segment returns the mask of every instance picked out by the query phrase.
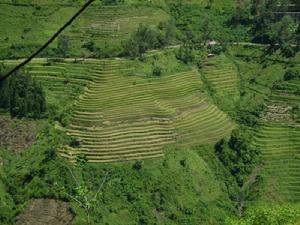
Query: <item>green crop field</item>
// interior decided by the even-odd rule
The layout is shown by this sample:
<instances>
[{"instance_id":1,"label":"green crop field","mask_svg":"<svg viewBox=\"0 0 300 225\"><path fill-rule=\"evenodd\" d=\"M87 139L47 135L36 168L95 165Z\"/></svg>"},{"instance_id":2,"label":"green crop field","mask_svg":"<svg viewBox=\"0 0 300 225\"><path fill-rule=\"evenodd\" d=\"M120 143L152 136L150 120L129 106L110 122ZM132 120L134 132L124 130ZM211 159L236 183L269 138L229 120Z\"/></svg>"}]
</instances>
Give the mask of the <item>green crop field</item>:
<instances>
[{"instance_id":1,"label":"green crop field","mask_svg":"<svg viewBox=\"0 0 300 225\"><path fill-rule=\"evenodd\" d=\"M93 68L93 64L82 62L74 62L74 60L57 62L45 59L36 59L31 62L25 69L29 74L43 85L45 89L47 101L49 106L62 109L72 104L84 90L84 88L87 84L93 80L93 75L89 71ZM9 60L5 61L1 61L8 66L12 66L21 61L15 60Z\"/></svg>"},{"instance_id":2,"label":"green crop field","mask_svg":"<svg viewBox=\"0 0 300 225\"><path fill-rule=\"evenodd\" d=\"M299 82L297 78L286 81L281 81L271 93L266 104L265 110L262 115L263 124L255 136L255 139L253 143L254 146L262 151L265 167L263 171L263 175L266 179L268 187L265 194L264 198L275 201L280 201L299 202L300 186L300 174L298 166L299 166L300 154L300 127L292 109L300 103L300 99L297 94L297 90L300 90Z\"/></svg>"},{"instance_id":3,"label":"green crop field","mask_svg":"<svg viewBox=\"0 0 300 225\"><path fill-rule=\"evenodd\" d=\"M262 150L265 165L263 171L263 177L265 177L267 181L267 189L264 198L266 200L295 202L299 202L300 196L300 187L299 183L300 179L299 167L300 129L277 124L266 124L260 129L255 138L254 146Z\"/></svg>"},{"instance_id":4,"label":"green crop field","mask_svg":"<svg viewBox=\"0 0 300 225\"><path fill-rule=\"evenodd\" d=\"M168 21L169 15L159 8L147 7L140 5L135 6L134 8L127 5L121 6L103 6L96 1L92 6L85 11L62 35L68 36L69 44L69 54L77 56L90 56L90 52L82 47L84 44L92 42L98 47L104 46L113 51L118 51L122 42L128 39L133 32L137 29L140 24L148 25L155 28L161 22ZM0 25L0 45L1 53L0 57L7 58L25 57L40 46L52 36L58 28L70 19L72 14L78 10L80 4L67 2L61 5L55 3L51 4L39 1L32 4L23 4L0 3L1 8L0 15L1 24ZM50 52L58 46L56 40L46 51ZM15 29L8 29L11 27Z\"/></svg>"},{"instance_id":5,"label":"green crop field","mask_svg":"<svg viewBox=\"0 0 300 225\"><path fill-rule=\"evenodd\" d=\"M61 151L63 155L74 161L79 154L84 154L90 162L104 162L161 157L163 153L163 146L177 142L185 144L183 145L212 143L221 138L228 135L233 126L228 117L217 108L210 103L200 91L202 83L198 72L194 70L164 76L160 78L146 78L124 75L119 72L126 70L126 61L121 60L107 61L109 60L99 61L99 67L94 69L96 78L88 86L84 94L80 96L75 104L70 126L66 132L82 140L81 148L67 148Z\"/></svg>"},{"instance_id":6,"label":"green crop field","mask_svg":"<svg viewBox=\"0 0 300 225\"><path fill-rule=\"evenodd\" d=\"M239 81L237 69L233 63L224 55L220 55L220 56L208 60L208 61L202 70L204 78L213 91L218 95L220 95L224 97L227 96L239 96Z\"/></svg>"},{"instance_id":7,"label":"green crop field","mask_svg":"<svg viewBox=\"0 0 300 225\"><path fill-rule=\"evenodd\" d=\"M74 162L79 155L86 155L89 162L108 162L162 157L164 149L167 145L174 144L182 146L190 146L204 144L213 144L221 138L229 135L234 125L227 115L215 106L202 91L203 84L200 75L196 69L155 78L144 77L133 75L129 66L132 62L125 60L97 60L93 59L76 62L72 60L57 62L53 62L42 59L36 59L25 68L32 76L42 83L45 88L49 105L72 105L72 113L69 126L66 130L67 134L82 141L80 148L66 147L60 150L61 154ZM15 65L16 60L3 61L7 65Z\"/></svg>"}]
</instances>

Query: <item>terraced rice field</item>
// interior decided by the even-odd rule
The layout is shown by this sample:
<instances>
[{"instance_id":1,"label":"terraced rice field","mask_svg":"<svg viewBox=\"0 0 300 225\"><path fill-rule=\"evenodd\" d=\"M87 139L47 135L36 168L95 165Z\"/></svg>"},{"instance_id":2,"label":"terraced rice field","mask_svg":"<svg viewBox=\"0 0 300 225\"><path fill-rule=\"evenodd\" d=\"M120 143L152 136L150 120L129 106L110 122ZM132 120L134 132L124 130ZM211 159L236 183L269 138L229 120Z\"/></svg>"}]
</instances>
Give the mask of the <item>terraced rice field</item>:
<instances>
[{"instance_id":1,"label":"terraced rice field","mask_svg":"<svg viewBox=\"0 0 300 225\"><path fill-rule=\"evenodd\" d=\"M132 10L132 8L128 6L104 6L93 4L93 7L91 7L85 11L71 29L67 32L71 39L72 40L80 40L80 41L89 39L94 41L101 40L121 39L125 39L131 34L138 28L139 24L146 24L150 26L157 26L161 21L165 21L168 17L164 11L157 9L153 9L145 7L139 7L136 9Z\"/></svg>"},{"instance_id":2,"label":"terraced rice field","mask_svg":"<svg viewBox=\"0 0 300 225\"><path fill-rule=\"evenodd\" d=\"M300 97L295 94L295 91L300 87L297 79L294 80L282 82L278 88L272 92L266 105L266 109L263 116L264 124L256 134L253 146L261 150L264 159L265 165L263 172L263 176L265 177L267 182L266 195L267 198L285 201L300 202L300 124L293 119L293 114L292 109L294 105L300 103Z\"/></svg>"},{"instance_id":3,"label":"terraced rice field","mask_svg":"<svg viewBox=\"0 0 300 225\"><path fill-rule=\"evenodd\" d=\"M201 92L202 82L197 70L193 70L156 78L152 78L124 75L129 70L125 60L102 60L91 71L94 75L94 80L89 83L84 94L80 96L75 106L70 126L66 130L67 134L77 138L81 143L78 148L72 148L68 146L61 150L61 154L74 162L79 155L85 155L89 162L107 162L122 161L134 159L142 159L155 158L163 156L163 150L167 145L176 144L187 146L199 144L214 143L222 137L227 136L233 128L233 124L226 115L206 99Z\"/></svg>"},{"instance_id":4,"label":"terraced rice field","mask_svg":"<svg viewBox=\"0 0 300 225\"><path fill-rule=\"evenodd\" d=\"M263 176L266 178L267 184L267 192L265 196L270 200L273 199L285 201L289 201L300 202L300 128L293 128L286 125L275 124L273 123L268 123L262 127L255 137L254 147L255 147L261 150L263 154L265 165L263 172Z\"/></svg>"},{"instance_id":5,"label":"terraced rice field","mask_svg":"<svg viewBox=\"0 0 300 225\"><path fill-rule=\"evenodd\" d=\"M209 59L208 61L202 70L203 78L214 92L218 95L221 96L239 96L239 82L237 69L235 65L224 55L220 55Z\"/></svg>"},{"instance_id":6,"label":"terraced rice field","mask_svg":"<svg viewBox=\"0 0 300 225\"><path fill-rule=\"evenodd\" d=\"M30 74L36 79L41 82L43 86L46 93L46 97L48 105L53 105L65 107L67 103L68 104L72 104L75 99L84 91L84 87L90 82L94 79L93 75L94 74L90 72L93 67L93 61L89 60L78 62L63 61L59 62L48 61L45 59L36 59L26 66L25 70ZM21 61L19 60L7 60L3 61L7 65L15 65Z\"/></svg>"},{"instance_id":7,"label":"terraced rice field","mask_svg":"<svg viewBox=\"0 0 300 225\"><path fill-rule=\"evenodd\" d=\"M82 142L78 148L67 146L60 150L61 155L73 161L80 155L86 155L89 162L107 162L122 161L134 159L142 159L155 158L163 156L163 149L168 145L173 144L183 146L188 146L214 143L231 132L234 125L226 115L208 100L202 92L202 84L201 77L197 70L192 70L160 77L148 77L129 75L134 73L126 60L85 60L80 62L70 59L57 62L51 62L44 59L35 59L25 68L28 72L42 83L46 91L47 100L48 104L66 106L66 104L75 104L70 124L66 129L66 133ZM20 61L8 60L4 64L13 65Z\"/></svg>"}]
</instances>

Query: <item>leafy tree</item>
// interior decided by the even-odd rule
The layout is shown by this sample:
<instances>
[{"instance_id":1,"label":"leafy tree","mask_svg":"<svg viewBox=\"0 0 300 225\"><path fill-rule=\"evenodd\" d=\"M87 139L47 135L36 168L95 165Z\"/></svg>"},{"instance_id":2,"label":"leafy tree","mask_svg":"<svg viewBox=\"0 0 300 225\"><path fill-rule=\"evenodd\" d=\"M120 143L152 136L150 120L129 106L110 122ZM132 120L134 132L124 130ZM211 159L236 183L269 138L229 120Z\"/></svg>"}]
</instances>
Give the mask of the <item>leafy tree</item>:
<instances>
[{"instance_id":1,"label":"leafy tree","mask_svg":"<svg viewBox=\"0 0 300 225\"><path fill-rule=\"evenodd\" d=\"M252 33L254 36L254 40L261 43L268 43L268 37L266 33L271 23L275 22L275 17L273 12L277 9L278 5L278 1L270 0L252 0L251 4L250 11L252 18L252 25L253 23L252 29Z\"/></svg>"},{"instance_id":2,"label":"leafy tree","mask_svg":"<svg viewBox=\"0 0 300 225\"><path fill-rule=\"evenodd\" d=\"M136 161L133 166L133 169L137 171L140 171L142 169L142 165L143 166L141 161Z\"/></svg>"},{"instance_id":3,"label":"leafy tree","mask_svg":"<svg viewBox=\"0 0 300 225\"><path fill-rule=\"evenodd\" d=\"M275 11L285 12L288 8L287 7L289 1L275 0L252 0L250 9L252 24L252 33L254 37L254 41L270 45L267 49L267 54L271 54L279 50L281 54L285 57L291 57L295 55L297 50L295 46L298 42L298 32L299 28L292 18L288 16L284 16L279 22L274 13Z\"/></svg>"},{"instance_id":4,"label":"leafy tree","mask_svg":"<svg viewBox=\"0 0 300 225\"><path fill-rule=\"evenodd\" d=\"M142 24L140 24L137 30L128 41L123 44L124 50L124 54L131 57L135 57L139 56L144 53L148 50L163 47L170 43L170 42L173 37L174 28L171 23L169 24L161 24L160 26L160 30L154 29L149 27Z\"/></svg>"},{"instance_id":5,"label":"leafy tree","mask_svg":"<svg viewBox=\"0 0 300 225\"><path fill-rule=\"evenodd\" d=\"M161 33L158 38L159 38L159 43L160 47L163 47L171 44L172 41L175 37L176 31L175 22L172 20L167 21L169 22L164 22L160 23L159 28L159 29Z\"/></svg>"},{"instance_id":6,"label":"leafy tree","mask_svg":"<svg viewBox=\"0 0 300 225\"><path fill-rule=\"evenodd\" d=\"M227 143L223 138L215 145L215 152L219 159L223 164L235 178L238 184L241 186L243 185L245 176L249 174L252 170L254 166L257 161L258 152L249 145L249 138L240 130L233 130L230 138Z\"/></svg>"},{"instance_id":7,"label":"leafy tree","mask_svg":"<svg viewBox=\"0 0 300 225\"><path fill-rule=\"evenodd\" d=\"M250 21L250 9L249 11L250 6L250 2L241 0L237 0L236 5L237 5L235 10L232 13L233 15L231 19L231 22L235 22L239 24L246 25L248 25Z\"/></svg>"},{"instance_id":8,"label":"leafy tree","mask_svg":"<svg viewBox=\"0 0 300 225\"><path fill-rule=\"evenodd\" d=\"M139 52L142 53L146 52L146 50L154 48L158 45L157 35L158 37L158 35L155 30L152 29L147 26L141 24L138 29L136 34L135 35L139 48Z\"/></svg>"},{"instance_id":9,"label":"leafy tree","mask_svg":"<svg viewBox=\"0 0 300 225\"><path fill-rule=\"evenodd\" d=\"M187 64L194 61L195 57L193 52L193 48L188 44L184 44L186 45L181 46L178 52L177 51L176 57L177 59L182 61Z\"/></svg>"},{"instance_id":10,"label":"leafy tree","mask_svg":"<svg viewBox=\"0 0 300 225\"><path fill-rule=\"evenodd\" d=\"M138 44L139 45L138 41L134 38L131 39L125 43L123 45L125 54L128 56L133 57L137 57L140 53L139 48Z\"/></svg>"},{"instance_id":11,"label":"leafy tree","mask_svg":"<svg viewBox=\"0 0 300 225\"><path fill-rule=\"evenodd\" d=\"M285 72L287 73L285 73L283 78L285 82L286 81L291 80L295 78L300 78L300 71L296 69L290 69Z\"/></svg>"},{"instance_id":12,"label":"leafy tree","mask_svg":"<svg viewBox=\"0 0 300 225\"><path fill-rule=\"evenodd\" d=\"M275 52L275 51L279 50L283 56L287 57L291 57L295 55L296 53L296 49L295 47L297 34L296 34L298 26L291 17L287 16L284 16L282 20L278 22L271 25L267 33L267 34L269 41L270 47L268 48L268 52L271 53Z\"/></svg>"},{"instance_id":13,"label":"leafy tree","mask_svg":"<svg viewBox=\"0 0 300 225\"><path fill-rule=\"evenodd\" d=\"M57 46L58 52L62 57L66 57L68 55L69 47L69 36L65 35L60 35L58 38Z\"/></svg>"},{"instance_id":14,"label":"leafy tree","mask_svg":"<svg viewBox=\"0 0 300 225\"><path fill-rule=\"evenodd\" d=\"M153 75L156 76L160 76L162 72L161 66L160 68L158 65L154 65L153 70Z\"/></svg>"}]
</instances>

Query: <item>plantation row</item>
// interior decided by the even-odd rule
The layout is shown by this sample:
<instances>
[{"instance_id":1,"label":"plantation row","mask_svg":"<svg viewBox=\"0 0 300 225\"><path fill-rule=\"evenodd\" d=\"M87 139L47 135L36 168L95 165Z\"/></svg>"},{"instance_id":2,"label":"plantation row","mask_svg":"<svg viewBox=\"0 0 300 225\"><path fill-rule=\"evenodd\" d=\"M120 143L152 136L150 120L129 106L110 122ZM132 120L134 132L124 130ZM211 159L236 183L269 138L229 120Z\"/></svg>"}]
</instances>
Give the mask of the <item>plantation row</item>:
<instances>
[{"instance_id":1,"label":"plantation row","mask_svg":"<svg viewBox=\"0 0 300 225\"><path fill-rule=\"evenodd\" d=\"M74 148L67 146L60 153L74 162L79 155L85 155L89 162L108 162L162 157L165 146L172 144L189 145L212 143L229 134L234 125L225 114L209 102L201 92L202 83L200 76L196 70L189 71L161 77L150 78L124 75L122 73L130 73L125 60L102 60L89 71L93 74L93 81L88 83L88 87L75 104L70 126L66 130L67 134L74 137L81 142L80 146Z\"/></svg>"}]
</instances>

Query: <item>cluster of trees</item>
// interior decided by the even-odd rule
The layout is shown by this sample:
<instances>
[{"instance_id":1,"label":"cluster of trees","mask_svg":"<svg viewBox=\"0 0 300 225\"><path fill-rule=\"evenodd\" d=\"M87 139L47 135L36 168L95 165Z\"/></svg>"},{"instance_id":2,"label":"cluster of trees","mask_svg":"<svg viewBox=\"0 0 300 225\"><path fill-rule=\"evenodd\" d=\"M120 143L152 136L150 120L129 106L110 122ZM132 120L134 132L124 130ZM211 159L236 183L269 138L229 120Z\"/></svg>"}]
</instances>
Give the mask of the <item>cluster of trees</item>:
<instances>
[{"instance_id":1,"label":"cluster of trees","mask_svg":"<svg viewBox=\"0 0 300 225\"><path fill-rule=\"evenodd\" d=\"M258 159L258 151L250 147L249 140L250 138L246 136L246 134L240 130L237 129L232 132L229 142L222 138L215 146L215 152L219 159L222 163L229 171L235 178L238 184L238 185L242 186L244 183L246 177L252 170Z\"/></svg>"},{"instance_id":2,"label":"cluster of trees","mask_svg":"<svg viewBox=\"0 0 300 225\"><path fill-rule=\"evenodd\" d=\"M240 25L245 26L250 28L250 34L253 41L259 43L264 44L268 44L267 53L271 54L277 51L281 53L285 57L290 57L294 56L299 49L300 39L300 27L291 17L287 15L281 18L276 16L275 12L283 12L287 11L288 7L289 1L285 1L279 0L276 1L272 0L252 0L249 5L245 4L243 7L238 7L232 18L231 23L235 25Z\"/></svg>"},{"instance_id":3,"label":"cluster of trees","mask_svg":"<svg viewBox=\"0 0 300 225\"><path fill-rule=\"evenodd\" d=\"M300 78L300 70L296 69L289 69L284 75L283 79L285 80L283 81L288 81L296 78Z\"/></svg>"},{"instance_id":4,"label":"cluster of trees","mask_svg":"<svg viewBox=\"0 0 300 225\"><path fill-rule=\"evenodd\" d=\"M0 107L4 109L9 111L12 117L18 117L20 118L25 117L36 118L40 118L46 110L46 106L45 93L42 87L41 83L39 83L23 70L14 74L8 79L0 83Z\"/></svg>"},{"instance_id":5,"label":"cluster of trees","mask_svg":"<svg viewBox=\"0 0 300 225\"><path fill-rule=\"evenodd\" d=\"M188 44L185 44L181 46L178 51L176 55L176 58L187 64L194 61L195 57L193 46Z\"/></svg>"},{"instance_id":6,"label":"cluster of trees","mask_svg":"<svg viewBox=\"0 0 300 225\"><path fill-rule=\"evenodd\" d=\"M179 32L177 32L176 38L183 44L177 53L177 58L185 63L196 62L200 65L203 61L203 57L207 57L207 53L219 54L226 49L226 44L231 39L230 34L226 28L226 23L225 25L227 15L221 15L222 13L213 11L213 9L209 10L203 9L203 7L199 5L189 4L183 4L179 2L170 4L170 11L172 15L175 19L175 25ZM215 41L212 46L211 41Z\"/></svg>"},{"instance_id":7,"label":"cluster of trees","mask_svg":"<svg viewBox=\"0 0 300 225\"><path fill-rule=\"evenodd\" d=\"M69 45L70 39L69 41L69 36L65 35L61 35L58 37L57 46L57 54L61 56L62 57L67 57L68 55L69 49Z\"/></svg>"},{"instance_id":8,"label":"cluster of trees","mask_svg":"<svg viewBox=\"0 0 300 225\"><path fill-rule=\"evenodd\" d=\"M174 25L172 21L165 23L161 23L158 28L158 29L151 28L148 26L141 24L139 26L137 30L127 42L123 44L124 50L124 55L127 56L131 57L135 57L139 56L147 51L147 50L161 48L166 46L170 44L175 34L175 29Z\"/></svg>"}]
</instances>

